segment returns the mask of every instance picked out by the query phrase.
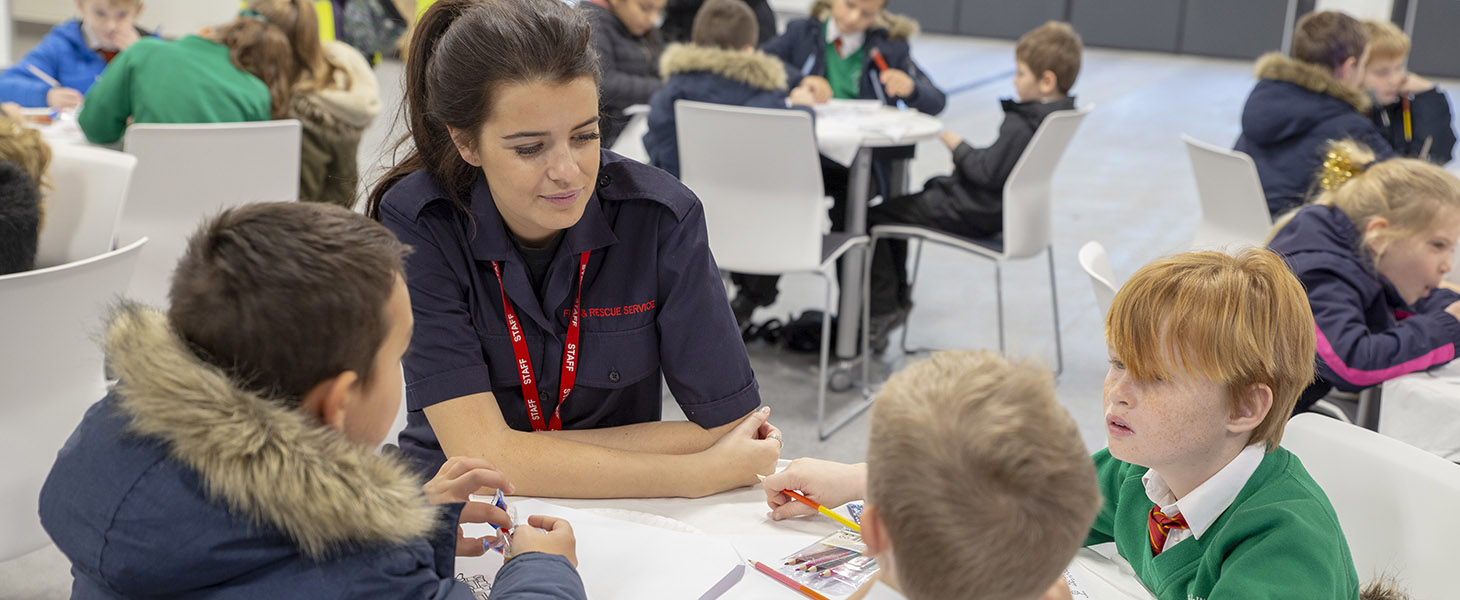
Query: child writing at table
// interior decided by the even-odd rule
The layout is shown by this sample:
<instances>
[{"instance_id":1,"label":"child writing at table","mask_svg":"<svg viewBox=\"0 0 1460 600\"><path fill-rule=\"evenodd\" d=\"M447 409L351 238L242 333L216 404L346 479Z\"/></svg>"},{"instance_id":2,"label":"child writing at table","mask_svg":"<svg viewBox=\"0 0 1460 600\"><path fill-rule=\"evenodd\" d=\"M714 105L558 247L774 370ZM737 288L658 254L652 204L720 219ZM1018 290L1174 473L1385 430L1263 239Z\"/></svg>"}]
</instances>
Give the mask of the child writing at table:
<instances>
[{"instance_id":1,"label":"child writing at table","mask_svg":"<svg viewBox=\"0 0 1460 600\"><path fill-rule=\"evenodd\" d=\"M443 519L443 505L459 506L482 487L514 491L501 472L482 459L453 457L424 486L403 459L375 452L399 411L402 386L400 364L414 325L401 260L409 250L384 227L346 209L325 203L255 203L225 211L198 228L173 276L168 312L124 302L113 313L104 341L110 367L120 379L107 396L92 406L59 454L40 495L42 526L72 563L74 598L154 597L267 598L390 598L473 599L465 583L455 581L451 552L434 554L430 540L443 538L460 555L481 555L484 539L461 538L455 519ZM491 598L578 599L586 597L575 569L575 542L568 522L536 515L513 534L510 556L497 576ZM493 505L467 503L461 520L512 526L506 513Z\"/></svg>"},{"instance_id":2,"label":"child writing at table","mask_svg":"<svg viewBox=\"0 0 1460 600\"><path fill-rule=\"evenodd\" d=\"M1078 548L1101 502L1094 472L1073 420L1055 400L1052 376L1047 369L1027 363L1012 363L988 351L946 351L914 364L891 377L879 393L871 419L867 464L850 466L802 458L764 483L776 519L815 512L778 491L797 488L824 505L834 506L865 496L867 503L861 521L863 539L882 567L881 582L913 600L988 598L1001 600L1070 597L1060 576ZM888 594L887 590L868 590L872 594Z\"/></svg>"},{"instance_id":3,"label":"child writing at table","mask_svg":"<svg viewBox=\"0 0 1460 600\"><path fill-rule=\"evenodd\" d=\"M1003 228L1002 214L1004 185L1043 120L1052 112L1075 109L1075 101L1069 94L1081 67L1082 40L1067 23L1049 22L1021 36L1015 48L1016 73L1013 81L1018 100L1001 100L1005 116L997 139L987 148L974 148L953 132L945 131L940 138L953 154L954 173L929 179L921 192L892 199L868 210L868 227L885 224L909 224L925 226L968 238L983 238L999 234ZM907 270L907 242L903 240L883 240L875 247L870 274L870 346L879 353L885 350L890 332L905 322L912 306Z\"/></svg>"},{"instance_id":4,"label":"child writing at table","mask_svg":"<svg viewBox=\"0 0 1460 600\"><path fill-rule=\"evenodd\" d=\"M152 35L134 25L144 5L139 0L75 0L82 18L69 20L52 28L36 47L0 75L0 101L14 102L26 107L49 107L56 110L73 109L80 104L84 95L112 60L138 40Z\"/></svg>"},{"instance_id":5,"label":"child writing at table","mask_svg":"<svg viewBox=\"0 0 1460 600\"><path fill-rule=\"evenodd\" d=\"M1371 118L1384 138L1398 155L1425 160L1442 165L1451 161L1456 140L1449 100L1444 92L1432 81L1406 70L1406 64L1411 45L1409 37L1392 22L1379 20L1364 20L1363 25L1369 41L1368 48L1369 55L1363 83L1375 101L1370 111Z\"/></svg>"},{"instance_id":6,"label":"child writing at table","mask_svg":"<svg viewBox=\"0 0 1460 600\"><path fill-rule=\"evenodd\" d=\"M1460 294L1443 286L1442 277L1452 269L1452 255L1460 235L1460 180L1439 167L1417 159L1394 159L1375 163L1373 153L1352 141L1330 144L1323 170L1315 176L1324 187L1317 199L1277 226L1268 247L1285 257L1289 267L1305 287L1317 337L1317 378L1305 389L1294 410L1304 412L1333 388L1355 392L1407 373L1424 370L1453 360L1460 337Z\"/></svg>"},{"instance_id":7,"label":"child writing at table","mask_svg":"<svg viewBox=\"0 0 1460 600\"><path fill-rule=\"evenodd\" d=\"M584 0L577 5L591 24L591 41L599 62L601 71L601 105L603 117L599 126L603 148L612 147L627 122L622 111L632 105L645 104L660 87L659 64L664 45L657 23L667 0Z\"/></svg>"},{"instance_id":8,"label":"child writing at table","mask_svg":"<svg viewBox=\"0 0 1460 600\"><path fill-rule=\"evenodd\" d=\"M286 118L301 67L295 59L290 36L296 19L313 19L315 8L311 0L255 0L253 6L267 5L267 9L244 8L234 20L205 35L189 35L175 41L142 39L113 61L91 89L77 121L91 144L110 144L122 138L128 123L212 123L257 121Z\"/></svg>"}]
</instances>

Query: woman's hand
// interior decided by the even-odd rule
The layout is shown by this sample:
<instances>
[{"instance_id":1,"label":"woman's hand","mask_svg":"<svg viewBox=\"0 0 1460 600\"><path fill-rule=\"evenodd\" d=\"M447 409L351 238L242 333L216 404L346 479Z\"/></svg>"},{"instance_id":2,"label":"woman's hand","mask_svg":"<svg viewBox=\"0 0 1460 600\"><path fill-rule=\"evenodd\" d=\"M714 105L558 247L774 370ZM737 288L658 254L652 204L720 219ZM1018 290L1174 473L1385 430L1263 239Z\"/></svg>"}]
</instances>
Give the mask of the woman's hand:
<instances>
[{"instance_id":1,"label":"woman's hand","mask_svg":"<svg viewBox=\"0 0 1460 600\"><path fill-rule=\"evenodd\" d=\"M768 422L770 407L762 407L745 418L712 446L702 453L715 472L721 475L718 479L722 482L713 489L703 491L706 495L735 487L754 484L757 480L756 475L767 475L775 471L783 443L780 437L780 431Z\"/></svg>"}]
</instances>

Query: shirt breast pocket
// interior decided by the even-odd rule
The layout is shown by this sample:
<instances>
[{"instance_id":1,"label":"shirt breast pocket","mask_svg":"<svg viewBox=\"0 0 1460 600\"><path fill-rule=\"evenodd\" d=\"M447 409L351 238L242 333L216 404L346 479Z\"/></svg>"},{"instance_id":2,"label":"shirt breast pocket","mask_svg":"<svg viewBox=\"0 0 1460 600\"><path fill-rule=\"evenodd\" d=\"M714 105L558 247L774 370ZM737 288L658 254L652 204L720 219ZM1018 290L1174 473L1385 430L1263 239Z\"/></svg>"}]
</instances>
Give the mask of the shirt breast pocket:
<instances>
[{"instance_id":1,"label":"shirt breast pocket","mask_svg":"<svg viewBox=\"0 0 1460 600\"><path fill-rule=\"evenodd\" d=\"M625 331L581 331L581 349L579 355L578 384L596 388L611 389L626 387L658 372L659 362L659 345L657 324L651 323Z\"/></svg>"}]
</instances>

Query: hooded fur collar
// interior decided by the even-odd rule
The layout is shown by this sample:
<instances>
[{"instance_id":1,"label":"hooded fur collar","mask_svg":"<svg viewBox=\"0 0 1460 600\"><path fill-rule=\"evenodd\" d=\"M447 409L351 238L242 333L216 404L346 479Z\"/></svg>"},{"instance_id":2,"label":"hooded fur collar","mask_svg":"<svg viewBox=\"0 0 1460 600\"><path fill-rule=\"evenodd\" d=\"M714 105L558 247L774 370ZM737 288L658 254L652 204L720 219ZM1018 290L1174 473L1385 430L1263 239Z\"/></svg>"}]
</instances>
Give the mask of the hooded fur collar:
<instances>
[{"instance_id":1,"label":"hooded fur collar","mask_svg":"<svg viewBox=\"0 0 1460 600\"><path fill-rule=\"evenodd\" d=\"M916 35L919 31L919 25L915 19L883 10L873 21L868 29L885 29L888 33L888 38L893 41L903 41ZM831 16L832 0L814 0L810 12L813 18L823 20Z\"/></svg>"},{"instance_id":2,"label":"hooded fur collar","mask_svg":"<svg viewBox=\"0 0 1460 600\"><path fill-rule=\"evenodd\" d=\"M226 504L230 512L282 531L292 539L304 555L319 559L342 547L360 545L401 545L427 536L438 520L438 509L425 501L420 484L405 464L353 443L335 430L314 422L306 415L235 387L222 371L201 361L187 349L158 310L125 302L113 311L105 340L106 354L120 381L114 388L121 408L130 418L129 433L162 441L170 456L197 472L210 498Z\"/></svg>"},{"instance_id":3,"label":"hooded fur collar","mask_svg":"<svg viewBox=\"0 0 1460 600\"><path fill-rule=\"evenodd\" d=\"M328 41L323 46L326 60L336 68L334 79L328 87L306 93L293 94L291 98L291 113L306 125L323 131L333 136L358 138L382 110L378 82L367 60L355 49L339 41Z\"/></svg>"},{"instance_id":4,"label":"hooded fur collar","mask_svg":"<svg viewBox=\"0 0 1460 600\"><path fill-rule=\"evenodd\" d=\"M1334 78L1330 71L1321 66L1296 60L1275 52L1262 56L1256 63L1255 75L1259 79L1266 79L1290 82L1315 92L1336 97L1350 104L1359 112L1367 114L1370 106L1370 99L1367 94Z\"/></svg>"},{"instance_id":5,"label":"hooded fur collar","mask_svg":"<svg viewBox=\"0 0 1460 600\"><path fill-rule=\"evenodd\" d=\"M751 53L725 49L684 44L672 44L663 53L660 60L660 72L666 80L673 74L704 71L762 90L778 90L787 88L787 77L783 61L757 50Z\"/></svg>"}]
</instances>

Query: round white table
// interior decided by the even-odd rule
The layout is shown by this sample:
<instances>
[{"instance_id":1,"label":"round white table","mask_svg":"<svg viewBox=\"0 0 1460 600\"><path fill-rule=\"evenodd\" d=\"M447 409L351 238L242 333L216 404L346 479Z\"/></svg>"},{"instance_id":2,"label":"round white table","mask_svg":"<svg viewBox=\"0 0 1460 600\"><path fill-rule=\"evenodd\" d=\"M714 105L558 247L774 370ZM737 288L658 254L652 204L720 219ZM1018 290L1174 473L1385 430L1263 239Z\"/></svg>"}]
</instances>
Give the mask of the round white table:
<instances>
[{"instance_id":1,"label":"round white table","mask_svg":"<svg viewBox=\"0 0 1460 600\"><path fill-rule=\"evenodd\" d=\"M1413 373L1384 382L1380 401L1378 429L1379 433L1405 442L1454 462L1460 462L1460 366L1453 362L1428 371Z\"/></svg>"}]
</instances>

